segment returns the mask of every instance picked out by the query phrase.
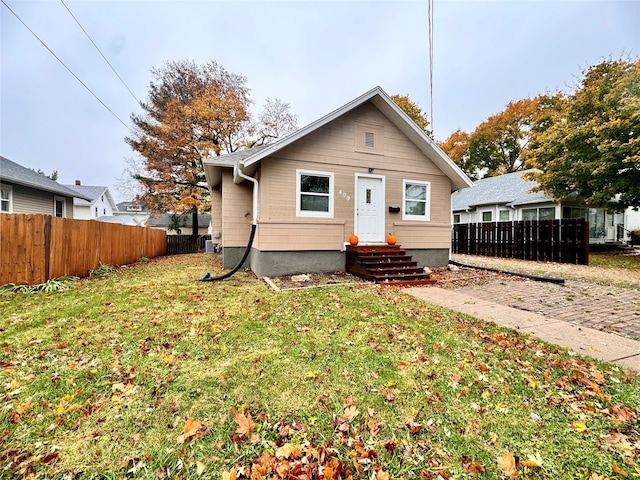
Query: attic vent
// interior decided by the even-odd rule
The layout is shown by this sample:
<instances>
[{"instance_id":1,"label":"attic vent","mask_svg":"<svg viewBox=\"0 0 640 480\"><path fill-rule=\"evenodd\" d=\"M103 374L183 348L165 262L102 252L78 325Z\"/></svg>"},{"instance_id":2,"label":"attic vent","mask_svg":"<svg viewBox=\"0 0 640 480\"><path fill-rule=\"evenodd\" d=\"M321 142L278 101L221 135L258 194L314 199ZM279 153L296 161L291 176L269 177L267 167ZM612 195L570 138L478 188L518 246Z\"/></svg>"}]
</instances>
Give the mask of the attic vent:
<instances>
[{"instance_id":1,"label":"attic vent","mask_svg":"<svg viewBox=\"0 0 640 480\"><path fill-rule=\"evenodd\" d=\"M365 135L364 144L366 147L373 148L374 146L374 133L372 132L365 132Z\"/></svg>"}]
</instances>

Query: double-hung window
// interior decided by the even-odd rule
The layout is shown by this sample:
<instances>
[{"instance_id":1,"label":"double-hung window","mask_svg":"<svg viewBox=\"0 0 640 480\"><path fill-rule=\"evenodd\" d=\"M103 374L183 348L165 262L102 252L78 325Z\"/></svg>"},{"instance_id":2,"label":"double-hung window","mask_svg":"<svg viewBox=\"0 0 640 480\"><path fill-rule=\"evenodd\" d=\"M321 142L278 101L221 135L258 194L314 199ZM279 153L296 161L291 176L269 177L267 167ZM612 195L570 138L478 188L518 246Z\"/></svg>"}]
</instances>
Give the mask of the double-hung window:
<instances>
[{"instance_id":1,"label":"double-hung window","mask_svg":"<svg viewBox=\"0 0 640 480\"><path fill-rule=\"evenodd\" d=\"M305 170L296 170L297 181L296 186L296 215L299 217L310 217L333 218L334 208L333 194L334 184L334 173Z\"/></svg>"},{"instance_id":2,"label":"double-hung window","mask_svg":"<svg viewBox=\"0 0 640 480\"><path fill-rule=\"evenodd\" d=\"M431 187L430 182L407 180L403 180L403 220L411 220L430 221L430 193Z\"/></svg>"},{"instance_id":3,"label":"double-hung window","mask_svg":"<svg viewBox=\"0 0 640 480\"><path fill-rule=\"evenodd\" d=\"M5 213L12 213L13 209L13 205L12 190L11 186L7 185L0 185L0 212Z\"/></svg>"}]
</instances>

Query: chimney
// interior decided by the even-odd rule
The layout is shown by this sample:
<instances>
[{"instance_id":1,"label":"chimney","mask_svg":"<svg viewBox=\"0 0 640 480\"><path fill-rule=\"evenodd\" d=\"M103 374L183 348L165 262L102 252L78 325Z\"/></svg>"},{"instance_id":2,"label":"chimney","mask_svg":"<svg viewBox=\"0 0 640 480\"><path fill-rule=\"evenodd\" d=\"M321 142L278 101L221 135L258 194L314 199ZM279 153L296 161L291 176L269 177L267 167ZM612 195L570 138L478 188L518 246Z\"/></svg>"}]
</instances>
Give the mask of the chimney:
<instances>
[{"instance_id":1,"label":"chimney","mask_svg":"<svg viewBox=\"0 0 640 480\"><path fill-rule=\"evenodd\" d=\"M81 185L81 181L79 180L75 180L75 184L76 186L80 186Z\"/></svg>"}]
</instances>

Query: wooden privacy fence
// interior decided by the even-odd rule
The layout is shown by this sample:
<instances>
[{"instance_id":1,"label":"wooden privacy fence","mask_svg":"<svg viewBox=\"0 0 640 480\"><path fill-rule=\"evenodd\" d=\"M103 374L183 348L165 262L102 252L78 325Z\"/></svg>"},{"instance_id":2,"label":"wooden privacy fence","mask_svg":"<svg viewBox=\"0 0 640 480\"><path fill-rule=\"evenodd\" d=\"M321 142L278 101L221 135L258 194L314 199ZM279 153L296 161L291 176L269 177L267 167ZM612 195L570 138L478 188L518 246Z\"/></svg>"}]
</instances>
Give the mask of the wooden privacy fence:
<instances>
[{"instance_id":1,"label":"wooden privacy fence","mask_svg":"<svg viewBox=\"0 0 640 480\"><path fill-rule=\"evenodd\" d=\"M102 265L120 265L132 263L143 257L152 258L166 253L166 232L162 230L108 223L91 220L78 220L41 215L0 214L0 286L9 283L33 285L43 283L50 279L68 276L86 277L90 271Z\"/></svg>"},{"instance_id":2,"label":"wooden privacy fence","mask_svg":"<svg viewBox=\"0 0 640 480\"><path fill-rule=\"evenodd\" d=\"M588 265L589 247L589 223L584 219L564 219L556 220L454 224L453 228L452 249L453 253L511 258L528 260L580 264Z\"/></svg>"},{"instance_id":3,"label":"wooden privacy fence","mask_svg":"<svg viewBox=\"0 0 640 480\"><path fill-rule=\"evenodd\" d=\"M167 235L166 242L167 240L167 254L176 254L197 253L206 249L206 240L211 240L211 235Z\"/></svg>"}]
</instances>

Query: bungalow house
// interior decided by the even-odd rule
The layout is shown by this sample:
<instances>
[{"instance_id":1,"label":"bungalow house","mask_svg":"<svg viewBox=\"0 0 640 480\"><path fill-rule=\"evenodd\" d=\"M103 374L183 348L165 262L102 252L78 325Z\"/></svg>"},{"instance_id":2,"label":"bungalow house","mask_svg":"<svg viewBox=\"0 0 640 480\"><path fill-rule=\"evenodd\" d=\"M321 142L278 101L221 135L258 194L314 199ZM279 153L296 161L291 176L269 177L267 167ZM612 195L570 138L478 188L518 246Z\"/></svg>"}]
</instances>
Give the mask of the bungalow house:
<instances>
[{"instance_id":1,"label":"bungalow house","mask_svg":"<svg viewBox=\"0 0 640 480\"><path fill-rule=\"evenodd\" d=\"M68 188L90 199L88 200L78 197L74 198L74 219L97 219L103 216L112 216L117 209L117 206L107 186L95 186L81 185L80 180L76 180L75 185L64 185Z\"/></svg>"},{"instance_id":2,"label":"bungalow house","mask_svg":"<svg viewBox=\"0 0 640 480\"><path fill-rule=\"evenodd\" d=\"M255 228L251 250L246 263L258 276L283 275L301 272L325 272L345 270L346 248L350 235L357 235L362 246L384 244L387 233L394 233L398 242L422 266L446 265L449 260L451 241L451 192L472 185L471 181L455 164L393 101L379 86L292 134L273 143L203 160L204 168L212 199L211 223L215 239L223 248L224 268L232 268L241 260L254 224Z\"/></svg>"},{"instance_id":3,"label":"bungalow house","mask_svg":"<svg viewBox=\"0 0 640 480\"><path fill-rule=\"evenodd\" d=\"M77 193L42 174L22 166L4 157L0 157L0 213L33 214L42 214L73 219L73 202L75 197L89 200L84 194Z\"/></svg>"},{"instance_id":4,"label":"bungalow house","mask_svg":"<svg viewBox=\"0 0 640 480\"><path fill-rule=\"evenodd\" d=\"M566 218L585 218L589 223L590 244L595 244L620 241L624 239L626 214L620 213L610 213L602 208L591 208L579 202L560 202L542 192L531 192L538 183L523 179L524 172L516 172L498 176L479 179L472 188L464 188L452 194L452 203L453 223L473 223L502 221L547 220Z\"/></svg>"}]
</instances>

